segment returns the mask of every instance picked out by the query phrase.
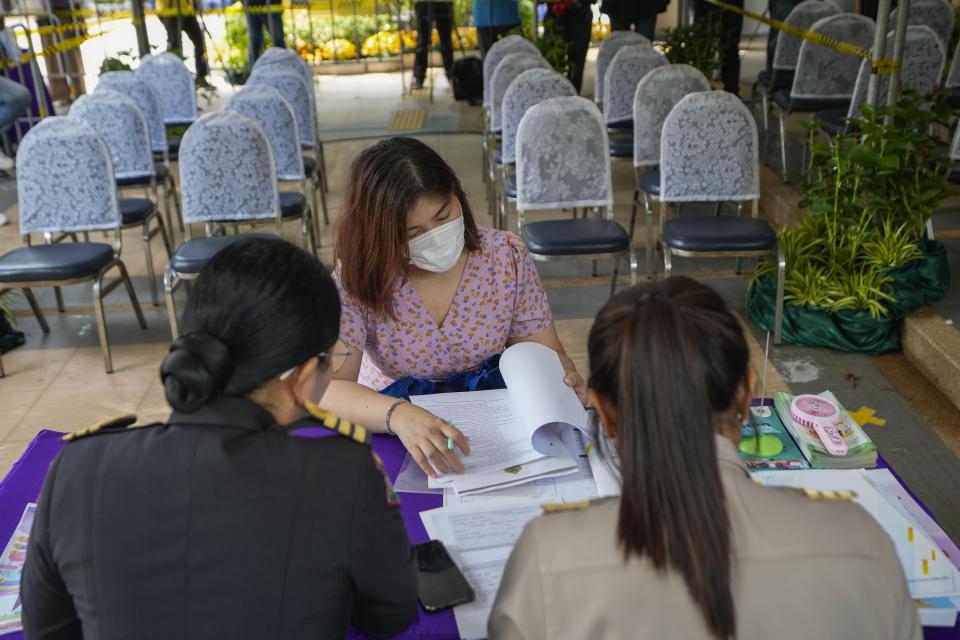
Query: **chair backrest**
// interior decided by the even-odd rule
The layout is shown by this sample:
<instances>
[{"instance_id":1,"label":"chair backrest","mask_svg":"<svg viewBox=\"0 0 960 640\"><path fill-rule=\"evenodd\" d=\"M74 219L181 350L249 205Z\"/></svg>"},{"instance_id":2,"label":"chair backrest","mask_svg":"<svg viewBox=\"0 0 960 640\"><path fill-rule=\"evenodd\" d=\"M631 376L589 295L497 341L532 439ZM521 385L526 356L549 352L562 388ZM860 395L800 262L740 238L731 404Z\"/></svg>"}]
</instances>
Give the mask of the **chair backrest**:
<instances>
[{"instance_id":1,"label":"chair backrest","mask_svg":"<svg viewBox=\"0 0 960 640\"><path fill-rule=\"evenodd\" d=\"M931 28L940 38L944 47L950 42L955 20L954 10L950 3L945 0L910 0L907 19L908 26L925 25ZM889 21L889 27L896 27L899 8L891 10Z\"/></svg>"},{"instance_id":2,"label":"chair backrest","mask_svg":"<svg viewBox=\"0 0 960 640\"><path fill-rule=\"evenodd\" d=\"M303 146L312 147L316 145L316 123L313 112L313 104L310 97L311 89L300 74L294 71L271 68L260 72L253 73L247 81L247 85L265 85L274 88L290 102L297 116L300 139Z\"/></svg>"},{"instance_id":3,"label":"chair backrest","mask_svg":"<svg viewBox=\"0 0 960 640\"><path fill-rule=\"evenodd\" d=\"M680 100L665 119L661 136L660 199L669 202L699 201L704 202L750 200L759 198L759 165L757 128L753 116L742 100L732 94L721 91L707 91L689 94Z\"/></svg>"},{"instance_id":4,"label":"chair backrest","mask_svg":"<svg viewBox=\"0 0 960 640\"><path fill-rule=\"evenodd\" d=\"M516 77L525 71L538 68L545 69L553 69L539 53L535 55L528 52L517 52L505 56L494 71L491 81L491 113L490 122L492 131L499 131L502 126L502 100L507 89Z\"/></svg>"},{"instance_id":5,"label":"chair backrest","mask_svg":"<svg viewBox=\"0 0 960 640\"><path fill-rule=\"evenodd\" d=\"M519 35L514 34L505 37L491 45L483 59L482 75L483 83L483 97L482 106L486 109L490 109L492 105L489 85L494 71L501 60L511 53L524 51L540 55L539 51L533 43Z\"/></svg>"},{"instance_id":6,"label":"chair backrest","mask_svg":"<svg viewBox=\"0 0 960 640\"><path fill-rule=\"evenodd\" d=\"M275 54L266 59L262 55L254 64L251 73L259 73L272 70L285 69L297 72L305 81L310 90L309 94L314 105L316 104L314 89L314 77L310 68L304 60L295 51L288 49L279 49L275 47L271 47L268 51L277 50L288 53L284 54Z\"/></svg>"},{"instance_id":7,"label":"chair backrest","mask_svg":"<svg viewBox=\"0 0 960 640\"><path fill-rule=\"evenodd\" d=\"M276 171L272 149L267 135L256 122L234 111L221 111L204 115L191 125L182 138L179 153L179 163L183 218L185 223L226 220L276 218L279 214L279 200Z\"/></svg>"},{"instance_id":8,"label":"chair backrest","mask_svg":"<svg viewBox=\"0 0 960 640\"><path fill-rule=\"evenodd\" d=\"M190 123L197 119L198 113L196 99L196 91L193 76L180 58L169 52L163 52L141 62L135 73L153 87L160 96L165 123Z\"/></svg>"},{"instance_id":9,"label":"chair backrest","mask_svg":"<svg viewBox=\"0 0 960 640\"><path fill-rule=\"evenodd\" d=\"M661 134L664 121L675 105L687 94L696 92L709 91L711 87L709 82L702 72L691 66L679 64L670 64L653 69L638 83L633 101L634 141L633 161L635 167L659 165Z\"/></svg>"},{"instance_id":10,"label":"chair backrest","mask_svg":"<svg viewBox=\"0 0 960 640\"><path fill-rule=\"evenodd\" d=\"M78 98L69 109L68 117L82 119L94 128L107 145L110 151L116 179L137 178L155 175L155 171L147 121L142 112L132 100L125 95L117 91L105 89Z\"/></svg>"},{"instance_id":11,"label":"chair backrest","mask_svg":"<svg viewBox=\"0 0 960 640\"><path fill-rule=\"evenodd\" d=\"M573 207L612 207L613 197L607 131L601 114L594 102L579 96L549 98L529 108L521 119L517 133L517 210L555 209Z\"/></svg>"},{"instance_id":12,"label":"chair backrest","mask_svg":"<svg viewBox=\"0 0 960 640\"><path fill-rule=\"evenodd\" d=\"M954 51L950 68L946 79L944 83L944 88L948 89L955 92L960 90L960 43L959 41Z\"/></svg>"},{"instance_id":13,"label":"chair backrest","mask_svg":"<svg viewBox=\"0 0 960 640\"><path fill-rule=\"evenodd\" d=\"M595 64L594 85L594 101L598 103L603 101L604 77L606 70L618 51L625 46L644 43L651 44L647 37L634 31L627 30L625 31L612 31L607 38L603 40L599 47Z\"/></svg>"},{"instance_id":14,"label":"chair backrest","mask_svg":"<svg viewBox=\"0 0 960 640\"><path fill-rule=\"evenodd\" d=\"M605 72L603 104L604 121L608 123L633 118L633 100L637 85L648 72L655 68L668 64L666 57L660 52L648 44L637 44L623 47L616 54Z\"/></svg>"},{"instance_id":15,"label":"chair backrest","mask_svg":"<svg viewBox=\"0 0 960 640\"><path fill-rule=\"evenodd\" d=\"M501 153L503 164L510 164L516 162L516 133L521 119L528 109L534 105L549 98L565 96L576 96L577 92L569 79L551 69L535 68L522 72L507 88L502 101L502 116Z\"/></svg>"},{"instance_id":16,"label":"chair backrest","mask_svg":"<svg viewBox=\"0 0 960 640\"><path fill-rule=\"evenodd\" d=\"M298 125L295 111L289 101L273 88L266 85L246 85L229 99L222 109L237 112L257 122L270 140L275 162L278 180L299 180L305 178Z\"/></svg>"},{"instance_id":17,"label":"chair backrest","mask_svg":"<svg viewBox=\"0 0 960 640\"><path fill-rule=\"evenodd\" d=\"M922 94L932 94L941 77L945 61L945 48L939 36L931 29L925 25L912 25L907 28L899 80L903 88L910 88ZM871 60L864 59L861 63L847 117L856 118L861 117L860 106L866 101L871 64ZM879 104L885 104L889 85L889 75L879 75ZM888 39L892 40L894 32L888 33Z\"/></svg>"},{"instance_id":18,"label":"chair backrest","mask_svg":"<svg viewBox=\"0 0 960 640\"><path fill-rule=\"evenodd\" d=\"M16 172L20 230L22 235L45 232L66 232L117 228L121 221L110 151L104 141L91 126L81 119L62 116L53 116L43 119L29 130L18 147Z\"/></svg>"},{"instance_id":19,"label":"chair backrest","mask_svg":"<svg viewBox=\"0 0 960 640\"><path fill-rule=\"evenodd\" d=\"M805 40L801 45L790 97L795 99L812 98L841 99L849 98L852 94L861 58L822 46ZM871 50L874 36L875 24L869 17L860 15L843 13L821 19L812 26L811 30L829 37L856 45Z\"/></svg>"},{"instance_id":20,"label":"chair backrest","mask_svg":"<svg viewBox=\"0 0 960 640\"><path fill-rule=\"evenodd\" d=\"M834 4L828 0L805 0L795 6L784 20L787 24L804 29L810 29L820 19L841 13L840 9ZM772 64L773 69L790 70L796 69L801 44L803 40L797 37L781 32L778 37Z\"/></svg>"},{"instance_id":21,"label":"chair backrest","mask_svg":"<svg viewBox=\"0 0 960 640\"><path fill-rule=\"evenodd\" d=\"M168 149L168 144L160 96L152 86L131 71L113 71L100 75L95 91L108 90L118 91L134 101L143 113L148 123L152 151L162 152Z\"/></svg>"}]
</instances>

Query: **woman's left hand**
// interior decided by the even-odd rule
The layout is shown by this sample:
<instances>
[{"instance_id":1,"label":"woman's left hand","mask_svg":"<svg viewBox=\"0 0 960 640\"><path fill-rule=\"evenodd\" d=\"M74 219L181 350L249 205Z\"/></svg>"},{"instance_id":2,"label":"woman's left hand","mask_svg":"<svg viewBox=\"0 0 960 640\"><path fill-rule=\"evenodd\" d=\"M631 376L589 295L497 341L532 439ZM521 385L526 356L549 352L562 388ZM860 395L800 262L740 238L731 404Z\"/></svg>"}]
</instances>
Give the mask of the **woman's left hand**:
<instances>
[{"instance_id":1,"label":"woman's left hand","mask_svg":"<svg viewBox=\"0 0 960 640\"><path fill-rule=\"evenodd\" d=\"M582 378L578 373L574 372L565 376L564 381L565 384L573 389L581 403L585 406L587 406L589 401L586 388L586 384Z\"/></svg>"}]
</instances>

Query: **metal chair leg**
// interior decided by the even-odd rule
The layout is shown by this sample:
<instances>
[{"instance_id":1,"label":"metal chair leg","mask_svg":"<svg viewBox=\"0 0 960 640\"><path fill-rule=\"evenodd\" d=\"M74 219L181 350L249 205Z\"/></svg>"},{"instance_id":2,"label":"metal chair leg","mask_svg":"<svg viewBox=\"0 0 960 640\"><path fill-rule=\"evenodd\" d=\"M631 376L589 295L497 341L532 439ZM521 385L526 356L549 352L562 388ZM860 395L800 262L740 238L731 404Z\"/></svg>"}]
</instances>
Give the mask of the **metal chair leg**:
<instances>
[{"instance_id":1,"label":"metal chair leg","mask_svg":"<svg viewBox=\"0 0 960 640\"><path fill-rule=\"evenodd\" d=\"M784 299L785 261L785 254L782 246L778 240L777 244L778 264L778 276L776 300L775 315L774 340L774 344L781 344L782 319Z\"/></svg>"},{"instance_id":2,"label":"metal chair leg","mask_svg":"<svg viewBox=\"0 0 960 640\"><path fill-rule=\"evenodd\" d=\"M2 359L2 355L0 355L0 378L1 378L5 377L5 373L3 368Z\"/></svg>"},{"instance_id":3,"label":"metal chair leg","mask_svg":"<svg viewBox=\"0 0 960 640\"><path fill-rule=\"evenodd\" d=\"M669 278L672 272L671 251L670 246L663 242L661 237L661 245L663 249L664 263L664 277Z\"/></svg>"},{"instance_id":4,"label":"metal chair leg","mask_svg":"<svg viewBox=\"0 0 960 640\"><path fill-rule=\"evenodd\" d=\"M62 293L62 289L58 286L53 287L54 292L57 310L61 313L65 313L65 308Z\"/></svg>"},{"instance_id":5,"label":"metal chair leg","mask_svg":"<svg viewBox=\"0 0 960 640\"><path fill-rule=\"evenodd\" d=\"M317 144L319 156L319 162L318 162L323 193L329 193L329 184L326 167L324 150L322 142L318 140L318 144ZM326 216L326 210L324 210L325 223L329 225L329 221Z\"/></svg>"},{"instance_id":6,"label":"metal chair leg","mask_svg":"<svg viewBox=\"0 0 960 640\"><path fill-rule=\"evenodd\" d=\"M147 275L149 283L152 303L155 307L159 306L159 302L151 248L151 236L149 227L150 217L142 224L142 235Z\"/></svg>"},{"instance_id":7,"label":"metal chair leg","mask_svg":"<svg viewBox=\"0 0 960 640\"><path fill-rule=\"evenodd\" d=\"M616 288L618 274L619 254L613 257L613 265L610 288L610 292L609 297L612 297L614 295Z\"/></svg>"},{"instance_id":8,"label":"metal chair leg","mask_svg":"<svg viewBox=\"0 0 960 640\"><path fill-rule=\"evenodd\" d=\"M781 173L783 181L787 182L787 165L786 142L785 124L782 110L778 110L779 125L780 143L781 167Z\"/></svg>"},{"instance_id":9,"label":"metal chair leg","mask_svg":"<svg viewBox=\"0 0 960 640\"><path fill-rule=\"evenodd\" d=\"M23 288L24 294L36 318L42 329L43 333L48 334L50 330L40 307L30 288Z\"/></svg>"},{"instance_id":10,"label":"metal chair leg","mask_svg":"<svg viewBox=\"0 0 960 640\"><path fill-rule=\"evenodd\" d=\"M106 270L103 270L94 280L92 289L94 309L98 327L98 332L101 349L103 354L106 372L111 373L113 372L111 351L107 335L102 296L102 281Z\"/></svg>"},{"instance_id":11,"label":"metal chair leg","mask_svg":"<svg viewBox=\"0 0 960 640\"><path fill-rule=\"evenodd\" d=\"M631 242L628 252L628 255L630 271L630 282L631 286L636 284L637 277L638 263L635 248Z\"/></svg>"},{"instance_id":12,"label":"metal chair leg","mask_svg":"<svg viewBox=\"0 0 960 640\"><path fill-rule=\"evenodd\" d=\"M124 285L141 329L146 329L147 327L143 314L134 289L125 266L122 261L118 259L116 265L121 275L121 279Z\"/></svg>"},{"instance_id":13,"label":"metal chair leg","mask_svg":"<svg viewBox=\"0 0 960 640\"><path fill-rule=\"evenodd\" d=\"M164 289L166 302L172 337L172 340L176 340L179 335L179 331L174 300L173 293L180 280L174 270L168 264L164 273Z\"/></svg>"}]
</instances>

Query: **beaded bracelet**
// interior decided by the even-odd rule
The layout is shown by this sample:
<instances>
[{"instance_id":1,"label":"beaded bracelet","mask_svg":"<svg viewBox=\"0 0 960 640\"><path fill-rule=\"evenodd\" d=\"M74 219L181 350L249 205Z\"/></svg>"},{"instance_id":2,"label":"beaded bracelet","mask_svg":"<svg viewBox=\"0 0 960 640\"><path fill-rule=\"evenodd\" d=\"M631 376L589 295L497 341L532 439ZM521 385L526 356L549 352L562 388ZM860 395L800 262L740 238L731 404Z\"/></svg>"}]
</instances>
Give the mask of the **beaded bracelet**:
<instances>
[{"instance_id":1,"label":"beaded bracelet","mask_svg":"<svg viewBox=\"0 0 960 640\"><path fill-rule=\"evenodd\" d=\"M390 406L387 411L385 417L385 432L396 437L396 433L391 429L390 425L390 421L392 414L394 410L398 405L407 401L406 399L400 398L394 401Z\"/></svg>"}]
</instances>

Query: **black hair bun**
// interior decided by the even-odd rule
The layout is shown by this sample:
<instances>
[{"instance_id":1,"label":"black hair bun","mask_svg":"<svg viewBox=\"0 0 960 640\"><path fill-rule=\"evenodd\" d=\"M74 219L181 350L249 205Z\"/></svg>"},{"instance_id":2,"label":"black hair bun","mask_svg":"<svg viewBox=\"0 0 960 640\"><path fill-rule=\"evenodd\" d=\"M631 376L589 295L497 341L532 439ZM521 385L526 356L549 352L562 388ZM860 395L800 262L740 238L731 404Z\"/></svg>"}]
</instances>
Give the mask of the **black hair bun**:
<instances>
[{"instance_id":1,"label":"black hair bun","mask_svg":"<svg viewBox=\"0 0 960 640\"><path fill-rule=\"evenodd\" d=\"M194 412L203 406L216 395L224 390L235 372L236 362L228 347L216 336L203 332L194 332L182 336L173 342L160 370L167 400L175 410L186 413Z\"/></svg>"}]
</instances>

